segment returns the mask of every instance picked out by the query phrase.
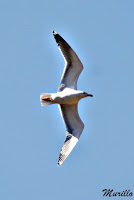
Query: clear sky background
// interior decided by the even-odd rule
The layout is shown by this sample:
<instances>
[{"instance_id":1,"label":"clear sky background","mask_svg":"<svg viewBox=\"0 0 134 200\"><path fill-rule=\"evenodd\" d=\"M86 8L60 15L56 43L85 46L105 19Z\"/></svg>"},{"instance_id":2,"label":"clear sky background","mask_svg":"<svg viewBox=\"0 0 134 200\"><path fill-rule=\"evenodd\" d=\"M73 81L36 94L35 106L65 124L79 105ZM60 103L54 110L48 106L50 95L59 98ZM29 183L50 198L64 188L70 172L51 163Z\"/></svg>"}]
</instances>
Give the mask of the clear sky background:
<instances>
[{"instance_id":1,"label":"clear sky background","mask_svg":"<svg viewBox=\"0 0 134 200\"><path fill-rule=\"evenodd\" d=\"M134 0L85 0L81 1L71 0L65 1L59 0L55 1L35 0L20 1L14 0L0 0L0 95L0 150L0 200L42 200L46 199L53 200L58 200L62 199L67 200L95 200L108 199L103 197L102 189L108 188L118 192L129 189L134 193ZM78 81L78 89L94 94L94 98L86 98L80 101L79 106L79 114L85 125L84 131L77 145L61 167L57 166L58 157L65 138L65 128L58 109L57 105L42 107L40 105L40 93L45 92L56 92L60 81L64 65L64 61L57 46L52 34L53 29L59 33L72 47L76 52L84 65L84 69ZM124 197L110 198L113 199L120 199ZM131 199L126 197L128 200L134 199L134 195Z\"/></svg>"}]
</instances>

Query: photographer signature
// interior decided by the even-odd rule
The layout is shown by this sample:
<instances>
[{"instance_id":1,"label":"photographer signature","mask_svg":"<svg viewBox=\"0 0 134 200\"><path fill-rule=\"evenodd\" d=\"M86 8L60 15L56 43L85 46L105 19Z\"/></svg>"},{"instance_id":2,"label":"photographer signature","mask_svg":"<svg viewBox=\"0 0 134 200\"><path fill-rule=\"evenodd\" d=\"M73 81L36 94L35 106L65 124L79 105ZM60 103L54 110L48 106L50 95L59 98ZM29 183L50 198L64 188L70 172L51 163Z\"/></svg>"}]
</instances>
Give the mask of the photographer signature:
<instances>
[{"instance_id":1,"label":"photographer signature","mask_svg":"<svg viewBox=\"0 0 134 200\"><path fill-rule=\"evenodd\" d=\"M104 192L103 196L114 197L118 196L125 197L129 197L133 196L133 194L130 190L126 190L128 189L121 191L123 192L114 192L114 190L112 189L103 189L102 192Z\"/></svg>"}]
</instances>

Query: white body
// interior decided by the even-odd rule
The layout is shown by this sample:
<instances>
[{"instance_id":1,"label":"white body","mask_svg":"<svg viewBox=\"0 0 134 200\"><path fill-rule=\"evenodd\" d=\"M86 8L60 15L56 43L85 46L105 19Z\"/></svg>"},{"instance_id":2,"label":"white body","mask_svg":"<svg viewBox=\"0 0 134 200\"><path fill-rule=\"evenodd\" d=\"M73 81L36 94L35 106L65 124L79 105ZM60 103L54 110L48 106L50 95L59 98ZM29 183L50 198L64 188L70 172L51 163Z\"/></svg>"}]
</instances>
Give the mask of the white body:
<instances>
[{"instance_id":1,"label":"white body","mask_svg":"<svg viewBox=\"0 0 134 200\"><path fill-rule=\"evenodd\" d=\"M69 88L65 88L64 90L60 92L48 94L50 95L50 97L51 103L50 102L49 100L48 102L47 100L45 105L45 101L42 99L46 97L46 93L42 93L41 96L41 100L40 98L41 104L42 106L49 105L46 103L52 104L56 103L59 104L77 104L80 99L85 97L89 95L86 94L82 91L76 90Z\"/></svg>"}]
</instances>

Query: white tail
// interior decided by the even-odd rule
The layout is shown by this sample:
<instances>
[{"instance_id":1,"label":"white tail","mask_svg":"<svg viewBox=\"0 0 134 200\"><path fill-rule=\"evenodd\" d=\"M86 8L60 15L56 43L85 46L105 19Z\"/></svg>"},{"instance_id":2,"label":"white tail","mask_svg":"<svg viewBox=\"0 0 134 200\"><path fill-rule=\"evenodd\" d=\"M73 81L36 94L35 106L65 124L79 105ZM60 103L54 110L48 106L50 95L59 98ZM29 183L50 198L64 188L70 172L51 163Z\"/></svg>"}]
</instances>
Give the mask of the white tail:
<instances>
[{"instance_id":1,"label":"white tail","mask_svg":"<svg viewBox=\"0 0 134 200\"><path fill-rule=\"evenodd\" d=\"M42 93L41 92L40 97L41 106L46 106L47 105L54 104L52 101L51 97L51 93Z\"/></svg>"}]
</instances>

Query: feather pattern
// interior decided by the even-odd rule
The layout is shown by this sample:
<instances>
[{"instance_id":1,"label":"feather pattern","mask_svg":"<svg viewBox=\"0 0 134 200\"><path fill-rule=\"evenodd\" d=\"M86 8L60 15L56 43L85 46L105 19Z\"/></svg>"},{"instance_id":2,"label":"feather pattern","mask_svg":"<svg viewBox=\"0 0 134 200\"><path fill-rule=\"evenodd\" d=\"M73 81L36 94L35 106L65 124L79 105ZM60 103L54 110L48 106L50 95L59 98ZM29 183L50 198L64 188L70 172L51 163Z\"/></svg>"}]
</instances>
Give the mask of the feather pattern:
<instances>
[{"instance_id":1,"label":"feather pattern","mask_svg":"<svg viewBox=\"0 0 134 200\"><path fill-rule=\"evenodd\" d=\"M84 128L84 125L80 118L78 113L77 104L67 105L62 104L64 105L59 105L59 107L63 120L65 124L66 130L66 138L61 151L59 158L58 165L60 166L63 162L68 156L71 152L77 143L80 136Z\"/></svg>"}]
</instances>

